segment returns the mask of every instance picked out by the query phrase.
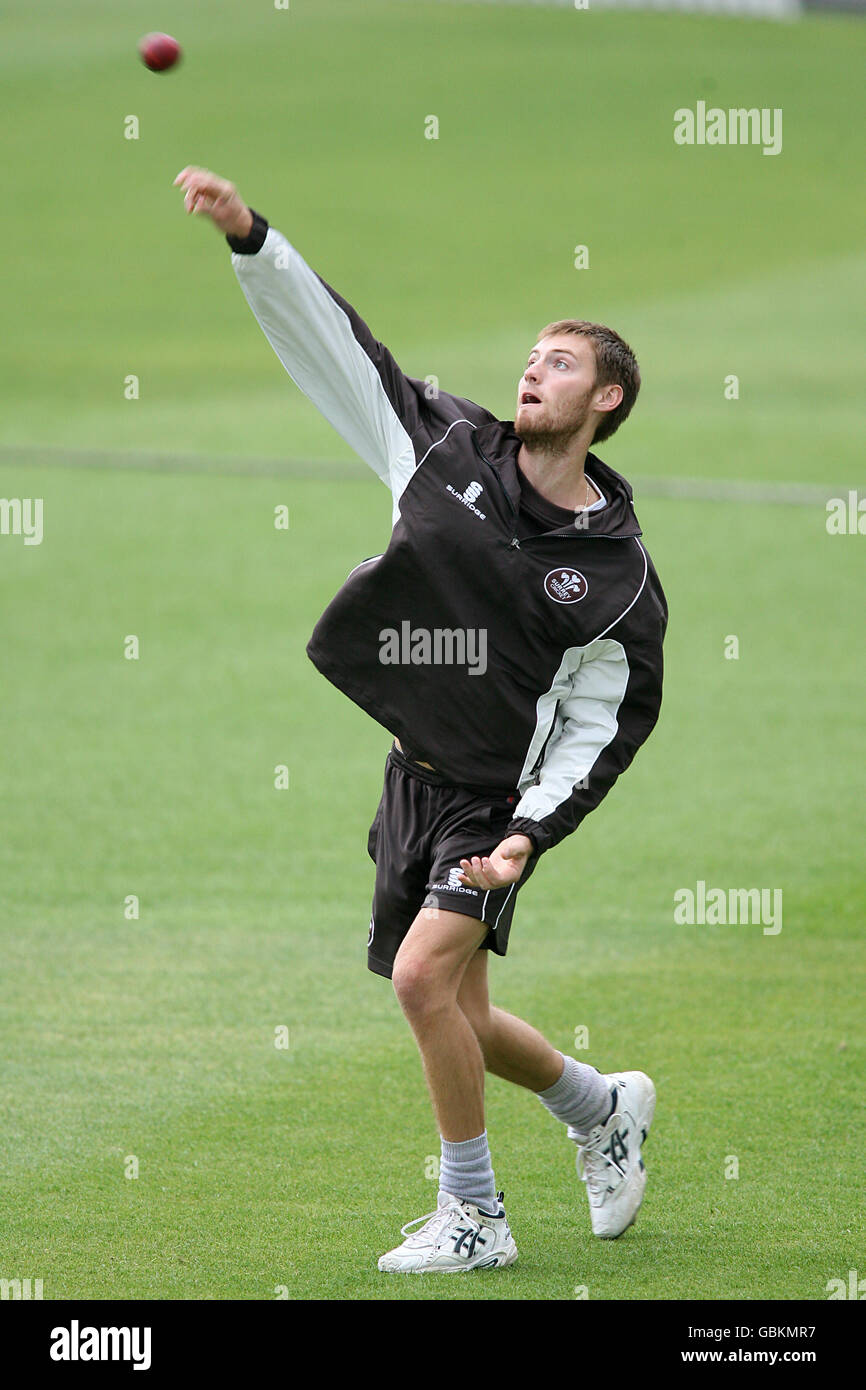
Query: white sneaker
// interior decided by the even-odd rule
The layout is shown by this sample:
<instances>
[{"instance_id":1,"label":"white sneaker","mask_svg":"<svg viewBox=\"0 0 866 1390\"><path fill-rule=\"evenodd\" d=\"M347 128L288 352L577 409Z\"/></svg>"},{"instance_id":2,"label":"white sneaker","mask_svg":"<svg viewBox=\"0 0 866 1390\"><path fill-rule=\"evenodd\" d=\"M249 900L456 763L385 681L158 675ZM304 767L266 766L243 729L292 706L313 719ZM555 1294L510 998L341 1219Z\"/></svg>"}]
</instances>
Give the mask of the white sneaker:
<instances>
[{"instance_id":1,"label":"white sneaker","mask_svg":"<svg viewBox=\"0 0 866 1390\"><path fill-rule=\"evenodd\" d=\"M588 1135L582 1135L569 1126L567 1135L578 1143L577 1164L578 1177L586 1184L593 1233L602 1238L616 1238L633 1223L643 1199L647 1176L640 1151L654 1116L655 1091L652 1081L644 1073L635 1071L603 1075L610 1088L617 1087L617 1097L614 1111L605 1123L596 1125Z\"/></svg>"},{"instance_id":2,"label":"white sneaker","mask_svg":"<svg viewBox=\"0 0 866 1390\"><path fill-rule=\"evenodd\" d=\"M408 1238L402 1244L378 1260L378 1270L389 1272L449 1272L510 1265L517 1259L517 1249L508 1226L501 1191L498 1195L499 1209L497 1215L487 1213L473 1204L456 1196L440 1192L436 1211L406 1224L400 1232ZM419 1221L425 1223L417 1232L407 1234Z\"/></svg>"}]
</instances>

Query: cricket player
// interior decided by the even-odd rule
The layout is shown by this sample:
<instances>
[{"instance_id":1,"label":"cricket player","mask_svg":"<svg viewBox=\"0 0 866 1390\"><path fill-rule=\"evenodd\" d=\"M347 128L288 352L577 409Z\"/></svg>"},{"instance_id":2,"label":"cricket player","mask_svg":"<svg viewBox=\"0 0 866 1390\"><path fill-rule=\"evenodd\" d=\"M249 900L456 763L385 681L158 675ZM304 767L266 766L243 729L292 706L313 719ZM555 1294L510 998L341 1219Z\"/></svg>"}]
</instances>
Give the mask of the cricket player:
<instances>
[{"instance_id":1,"label":"cricket player","mask_svg":"<svg viewBox=\"0 0 866 1390\"><path fill-rule=\"evenodd\" d=\"M577 319L547 324L530 348L517 388L514 421L501 421L483 407L406 376L351 305L314 272L287 239L241 199L233 183L192 165L177 175L188 213L208 216L226 237L243 294L287 373L392 493L392 530L387 550L356 565L317 623L306 650L318 670L391 733L382 794L367 840L377 870L367 944L369 970L390 980L417 1043L442 1144L438 1209L403 1226L404 1241L379 1259L380 1271L420 1273L506 1267L518 1257L491 1162L484 1111L485 1070L533 1092L573 1140L595 1235L616 1238L636 1219L647 1180L641 1150L654 1114L655 1086L640 1070L605 1074L558 1051L531 1025L490 1004L487 969L491 954L505 956L518 893L540 860L597 806L655 726L660 708L667 601L641 538L628 483L589 449L610 437L631 412L641 383L630 347L612 329Z\"/></svg>"}]
</instances>

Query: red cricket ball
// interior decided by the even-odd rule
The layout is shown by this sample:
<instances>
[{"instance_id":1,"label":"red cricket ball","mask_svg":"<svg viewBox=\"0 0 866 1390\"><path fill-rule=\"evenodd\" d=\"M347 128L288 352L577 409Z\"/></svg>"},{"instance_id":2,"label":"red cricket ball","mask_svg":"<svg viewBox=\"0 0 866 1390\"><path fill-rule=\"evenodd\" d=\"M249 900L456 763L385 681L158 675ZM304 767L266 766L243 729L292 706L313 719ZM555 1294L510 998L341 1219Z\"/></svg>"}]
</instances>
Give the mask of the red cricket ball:
<instances>
[{"instance_id":1,"label":"red cricket ball","mask_svg":"<svg viewBox=\"0 0 866 1390\"><path fill-rule=\"evenodd\" d=\"M146 35L139 41L138 50L143 62L150 70L160 72L174 67L181 57L181 50L177 41L172 37L163 33L154 32Z\"/></svg>"}]
</instances>

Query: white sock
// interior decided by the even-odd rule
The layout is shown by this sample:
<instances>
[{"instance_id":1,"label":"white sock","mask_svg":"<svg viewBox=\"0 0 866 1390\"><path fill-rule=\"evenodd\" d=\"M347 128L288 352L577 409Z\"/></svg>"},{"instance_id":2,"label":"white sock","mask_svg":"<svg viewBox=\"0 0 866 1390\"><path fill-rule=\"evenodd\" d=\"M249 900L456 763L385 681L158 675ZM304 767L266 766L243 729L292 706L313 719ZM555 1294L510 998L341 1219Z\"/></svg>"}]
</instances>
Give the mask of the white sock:
<instances>
[{"instance_id":1,"label":"white sock","mask_svg":"<svg viewBox=\"0 0 866 1390\"><path fill-rule=\"evenodd\" d=\"M560 1053L563 1059L563 1072L559 1080L546 1090L536 1093L549 1112L582 1135L587 1135L594 1126L607 1120L612 1112L615 1104L616 1088L611 1088L597 1069L573 1058Z\"/></svg>"},{"instance_id":2,"label":"white sock","mask_svg":"<svg viewBox=\"0 0 866 1390\"><path fill-rule=\"evenodd\" d=\"M498 1214L499 1207L486 1130L479 1137L465 1141L454 1143L441 1139L440 1190L440 1206L442 1195L448 1194L470 1202L490 1214Z\"/></svg>"}]
</instances>

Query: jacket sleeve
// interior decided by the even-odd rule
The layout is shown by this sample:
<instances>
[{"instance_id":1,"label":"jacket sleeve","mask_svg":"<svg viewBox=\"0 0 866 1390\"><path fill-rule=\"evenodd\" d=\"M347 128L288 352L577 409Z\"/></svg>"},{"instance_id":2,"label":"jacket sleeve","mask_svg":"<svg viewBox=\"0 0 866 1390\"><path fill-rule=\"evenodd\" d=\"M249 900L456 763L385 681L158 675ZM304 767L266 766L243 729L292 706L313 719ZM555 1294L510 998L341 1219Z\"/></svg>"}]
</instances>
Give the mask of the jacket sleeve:
<instances>
[{"instance_id":1,"label":"jacket sleeve","mask_svg":"<svg viewBox=\"0 0 866 1390\"><path fill-rule=\"evenodd\" d=\"M525 790L505 833L524 833L532 839L540 855L575 830L582 820L598 805L631 761L656 724L661 702L663 667L662 646L665 618L636 633L634 624L630 625L631 636L608 636L588 646L572 679L570 690L560 706L554 734L548 742L536 782Z\"/></svg>"},{"instance_id":2,"label":"jacket sleeve","mask_svg":"<svg viewBox=\"0 0 866 1390\"><path fill-rule=\"evenodd\" d=\"M391 490L396 522L398 499L427 446L425 383L404 375L388 349L380 343L350 304L309 267L298 251L259 214L253 211L253 229L247 239L227 238L232 251L232 265L252 311L288 374L341 436ZM485 410L474 407L484 419L491 418Z\"/></svg>"}]
</instances>

